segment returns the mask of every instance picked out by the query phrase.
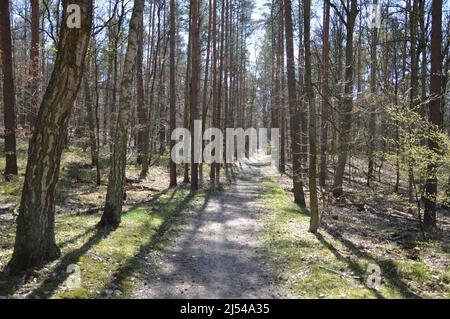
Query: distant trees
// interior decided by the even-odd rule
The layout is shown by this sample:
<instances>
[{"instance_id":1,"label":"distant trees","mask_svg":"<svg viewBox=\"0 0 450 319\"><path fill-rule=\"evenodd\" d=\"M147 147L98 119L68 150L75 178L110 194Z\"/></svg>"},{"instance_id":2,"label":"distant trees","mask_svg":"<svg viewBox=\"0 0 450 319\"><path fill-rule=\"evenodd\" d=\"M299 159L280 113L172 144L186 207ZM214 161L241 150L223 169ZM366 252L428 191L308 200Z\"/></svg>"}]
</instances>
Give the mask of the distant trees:
<instances>
[{"instance_id":1,"label":"distant trees","mask_svg":"<svg viewBox=\"0 0 450 319\"><path fill-rule=\"evenodd\" d=\"M4 115L5 137L5 145L4 147L6 162L4 173L6 180L10 180L14 176L18 174L16 147L16 109L15 86L13 72L12 47L9 0L0 1L0 25L1 53L3 80L3 101Z\"/></svg>"},{"instance_id":2,"label":"distant trees","mask_svg":"<svg viewBox=\"0 0 450 319\"><path fill-rule=\"evenodd\" d=\"M83 74L86 53L89 41L92 21L92 2L88 0L81 0L76 3L81 7L80 28L69 29L66 23L61 23L61 29L59 33L58 49L53 72L40 107L35 129L30 142L26 172L17 222L17 228L13 255L8 267L10 274L16 274L26 269L56 258L60 253L55 241L54 225L55 217L55 190L59 175L60 162L71 110L78 93ZM64 0L62 21L65 22L68 16L67 7L70 4L68 0ZM2 7L6 1L1 1ZM1 22L5 21L2 16Z\"/></svg>"}]
</instances>

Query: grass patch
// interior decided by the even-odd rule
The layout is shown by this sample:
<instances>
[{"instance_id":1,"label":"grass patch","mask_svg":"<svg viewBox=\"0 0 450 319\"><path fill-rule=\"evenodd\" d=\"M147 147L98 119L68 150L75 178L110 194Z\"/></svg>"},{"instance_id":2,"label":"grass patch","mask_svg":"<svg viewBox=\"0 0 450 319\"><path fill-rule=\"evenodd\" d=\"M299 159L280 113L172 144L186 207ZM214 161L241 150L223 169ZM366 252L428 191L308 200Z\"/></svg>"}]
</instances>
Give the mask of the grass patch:
<instances>
[{"instance_id":1,"label":"grass patch","mask_svg":"<svg viewBox=\"0 0 450 319\"><path fill-rule=\"evenodd\" d=\"M295 297L306 298L390 298L449 297L448 293L441 293L430 295L412 290L414 283L422 284L430 281L432 275L428 268L423 262L407 260L397 260L385 257L373 256L364 251L357 248L352 242L345 238L340 238L322 229L319 234L315 235L308 232L309 222L309 215L294 203L291 198L275 181L266 179L263 185L263 194L264 210L269 213L264 217L265 231L260 233L261 238L270 255L270 260L276 272L281 285ZM381 271L381 287L377 290L369 288L366 283L366 270L369 263L380 265Z\"/></svg>"},{"instance_id":2,"label":"grass patch","mask_svg":"<svg viewBox=\"0 0 450 319\"><path fill-rule=\"evenodd\" d=\"M145 251L149 250L160 244L158 240L158 234L170 228L172 219L176 217L180 212L200 204L205 197L205 192L190 193L189 189L185 187L179 187L168 191L151 204L143 204L132 208L123 214L121 226L112 232L98 231L95 227L100 217L99 213L91 215L74 213L57 215L56 224L57 241L62 251L62 258L24 277L18 278L6 278L7 285L0 286L0 295L12 297L29 296L51 298L128 298L142 261L139 255ZM74 263L79 267L81 275L81 287L74 289L69 289L67 283L72 277L66 272L67 266ZM2 252L2 264L6 263L12 252L12 246L6 253ZM1 230L10 233L9 242L13 242L12 227L7 228L3 225Z\"/></svg>"}]
</instances>

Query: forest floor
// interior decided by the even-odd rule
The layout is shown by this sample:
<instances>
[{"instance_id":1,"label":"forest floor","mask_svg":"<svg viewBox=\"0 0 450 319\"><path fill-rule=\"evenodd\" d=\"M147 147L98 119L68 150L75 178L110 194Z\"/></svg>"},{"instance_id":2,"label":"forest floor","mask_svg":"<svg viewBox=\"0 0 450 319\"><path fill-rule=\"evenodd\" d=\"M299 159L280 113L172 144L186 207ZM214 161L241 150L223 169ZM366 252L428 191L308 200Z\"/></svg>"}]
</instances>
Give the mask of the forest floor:
<instances>
[{"instance_id":1,"label":"forest floor","mask_svg":"<svg viewBox=\"0 0 450 319\"><path fill-rule=\"evenodd\" d=\"M27 298L147 298L159 297L190 298L200 297L333 298L450 298L450 217L448 211L439 210L439 232L422 241L416 218L406 207L405 201L378 182L369 190L355 177L347 187L347 203L332 203L326 207L319 234L308 233L309 213L292 203L291 181L287 175L281 176L269 166L261 162L249 161L223 170L221 189L206 187L193 195L186 186L168 189L167 158L154 158L147 180L138 181L139 170L132 158L127 168L127 197L121 226L113 232L100 232L94 227L101 217L101 207L105 198L107 174L104 169L103 183L99 188L95 184L95 170L88 164L89 152L76 145L69 147L64 153L57 198L56 235L62 254L59 259L40 268L12 278L1 272L11 256L14 240L15 222L26 158L26 142L21 140L19 148L20 179L10 183L0 183L0 297ZM379 265L381 272L379 289L370 289L365 281L368 264ZM77 264L81 271L81 285L75 289L69 285L72 275L66 271L70 264ZM102 166L107 168L108 148L102 150ZM0 150L0 167L4 166L4 157Z\"/></svg>"}]
</instances>

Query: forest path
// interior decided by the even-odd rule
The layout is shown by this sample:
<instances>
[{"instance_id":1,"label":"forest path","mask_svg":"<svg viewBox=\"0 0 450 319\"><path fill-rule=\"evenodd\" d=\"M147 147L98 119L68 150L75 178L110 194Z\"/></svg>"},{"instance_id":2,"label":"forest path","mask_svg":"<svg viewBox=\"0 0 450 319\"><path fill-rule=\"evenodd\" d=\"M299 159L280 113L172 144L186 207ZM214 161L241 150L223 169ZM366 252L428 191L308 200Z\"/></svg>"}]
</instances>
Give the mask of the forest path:
<instances>
[{"instance_id":1,"label":"forest path","mask_svg":"<svg viewBox=\"0 0 450 319\"><path fill-rule=\"evenodd\" d=\"M133 294L134 298L272 298L281 297L281 293L274 283L275 278L266 262L266 252L258 240L258 233L263 225L260 219L262 214L261 205L262 182L264 174L270 167L259 161L249 161L240 167L234 182L222 192L208 195L203 206L186 220L172 237L159 258L157 267L148 263L144 269L143 280L136 288Z\"/></svg>"}]
</instances>

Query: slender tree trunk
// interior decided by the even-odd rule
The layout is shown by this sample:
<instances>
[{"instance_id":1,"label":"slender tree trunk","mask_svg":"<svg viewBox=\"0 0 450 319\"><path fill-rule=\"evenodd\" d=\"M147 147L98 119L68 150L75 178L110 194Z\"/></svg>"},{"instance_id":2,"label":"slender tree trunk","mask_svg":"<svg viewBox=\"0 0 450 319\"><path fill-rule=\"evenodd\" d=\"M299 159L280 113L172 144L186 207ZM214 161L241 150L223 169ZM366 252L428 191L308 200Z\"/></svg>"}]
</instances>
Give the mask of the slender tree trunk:
<instances>
[{"instance_id":1,"label":"slender tree trunk","mask_svg":"<svg viewBox=\"0 0 450 319\"><path fill-rule=\"evenodd\" d=\"M278 22L279 26L278 33L278 48L279 66L280 88L279 95L280 93L279 102L279 117L280 139L280 159L279 172L283 174L285 173L285 113L285 79L284 56L284 33L283 4L283 0L280 0L280 12L278 16ZM287 12L284 13L287 15ZM289 6L291 5L289 2Z\"/></svg>"},{"instance_id":2,"label":"slender tree trunk","mask_svg":"<svg viewBox=\"0 0 450 319\"><path fill-rule=\"evenodd\" d=\"M368 151L368 164L367 181L367 185L369 188L371 179L374 177L374 162L376 127L377 88L376 78L377 44L377 39L378 35L377 28L374 26L371 31L371 37L370 56L371 60L370 77L370 90L371 96L369 104L369 110ZM375 6L378 2L375 0L374 2Z\"/></svg>"},{"instance_id":3,"label":"slender tree trunk","mask_svg":"<svg viewBox=\"0 0 450 319\"><path fill-rule=\"evenodd\" d=\"M442 91L442 48L442 32L441 28L442 20L442 0L432 0L432 23L431 46L431 83L430 87L431 99L429 103L429 121L440 129L442 126L443 116L441 107ZM426 182L426 196L424 196L425 207L424 218L424 225L425 229L431 229L436 228L436 209L437 187L437 167L435 163L428 165L429 177ZM435 140L431 138L428 141L429 148L434 152L439 152L439 146Z\"/></svg>"},{"instance_id":4,"label":"slender tree trunk","mask_svg":"<svg viewBox=\"0 0 450 319\"><path fill-rule=\"evenodd\" d=\"M326 187L327 171L327 153L329 109L328 102L329 104L329 40L330 18L330 0L324 0L323 32L322 65L322 93L321 116L321 131L320 154L320 164L319 183L321 187Z\"/></svg>"},{"instance_id":5,"label":"slender tree trunk","mask_svg":"<svg viewBox=\"0 0 450 319\"><path fill-rule=\"evenodd\" d=\"M175 61L176 49L175 45L176 40L175 17L175 0L170 0L170 135L176 128L176 87L175 74L176 68ZM177 185L177 178L176 163L170 158L170 187L173 187ZM170 149L172 150L175 145L176 140L170 140Z\"/></svg>"},{"instance_id":6,"label":"slender tree trunk","mask_svg":"<svg viewBox=\"0 0 450 319\"><path fill-rule=\"evenodd\" d=\"M193 130L194 126L194 121L199 119L198 108L198 101L200 78L199 80L200 66L200 36L199 31L198 0L190 0L191 8L191 23L190 30L192 38L192 70L191 79L190 102L191 117L190 118L191 129ZM195 138L191 137L191 190L195 191L199 188L198 181L198 164L194 160L196 156L194 150Z\"/></svg>"},{"instance_id":7,"label":"slender tree trunk","mask_svg":"<svg viewBox=\"0 0 450 319\"><path fill-rule=\"evenodd\" d=\"M145 102L144 93L143 63L144 39L144 26L142 24L139 30L139 38L137 51L136 72L136 89L137 111L138 124L137 129L137 133L138 155L137 159L141 166L140 178L145 178L148 172L149 162L149 151L148 110Z\"/></svg>"},{"instance_id":8,"label":"slender tree trunk","mask_svg":"<svg viewBox=\"0 0 450 319\"><path fill-rule=\"evenodd\" d=\"M300 117L299 110L297 106L297 99L295 83L294 51L293 44L292 21L286 21L286 39L287 61L288 94L288 100L290 115L290 126L291 142L293 169L294 202L303 207L306 206L305 198L303 188L303 183L301 177L301 142ZM290 0L286 0L286 2L290 2Z\"/></svg>"},{"instance_id":9,"label":"slender tree trunk","mask_svg":"<svg viewBox=\"0 0 450 319\"><path fill-rule=\"evenodd\" d=\"M218 60L217 47L217 0L212 0L212 17L213 15L212 22L212 123L214 128L216 124L217 115L217 111L219 103L218 98L218 84L217 80L218 76L218 68L217 64ZM210 169L210 179L214 185L216 181L216 174L215 163L212 163Z\"/></svg>"},{"instance_id":10,"label":"slender tree trunk","mask_svg":"<svg viewBox=\"0 0 450 319\"><path fill-rule=\"evenodd\" d=\"M189 129L190 123L189 113L190 105L190 98L189 93L190 95L191 79L191 71L192 63L191 59L192 53L192 34L190 31L189 33L187 59L186 72L185 77L184 100L184 127ZM189 167L190 167L189 163L185 163L184 168L184 174L183 183L189 183L190 181ZM189 15L190 25L192 24L191 19L192 14L191 12L192 8L190 7Z\"/></svg>"},{"instance_id":11,"label":"slender tree trunk","mask_svg":"<svg viewBox=\"0 0 450 319\"><path fill-rule=\"evenodd\" d=\"M413 0L413 5L412 9L410 13L410 41L411 45L410 52L410 58L411 64L410 71L410 108L415 109L417 105L418 85L418 70L417 47L417 22L418 4L418 0ZM409 201L414 202L414 180L413 165L414 167L413 159L408 158L408 175L409 183L408 187Z\"/></svg>"},{"instance_id":12,"label":"slender tree trunk","mask_svg":"<svg viewBox=\"0 0 450 319\"><path fill-rule=\"evenodd\" d=\"M4 116L5 138L4 153L5 151L6 164L4 174L6 180L10 180L14 176L18 174L16 148L16 108L15 91L13 71L12 48L10 16L9 0L0 1L0 34L1 40L2 62L3 84L3 102Z\"/></svg>"},{"instance_id":13,"label":"slender tree trunk","mask_svg":"<svg viewBox=\"0 0 450 319\"><path fill-rule=\"evenodd\" d=\"M208 19L208 32L206 53L205 66L204 81L203 85L202 110L202 136L206 129L206 122L208 111L209 106L210 88L208 85L209 71L210 58L211 44L211 27L212 11L211 0L209 0L208 3L209 12ZM203 162L200 165L200 175L203 179ZM205 146L205 142L202 138L202 149L201 147L202 155Z\"/></svg>"},{"instance_id":14,"label":"slender tree trunk","mask_svg":"<svg viewBox=\"0 0 450 319\"><path fill-rule=\"evenodd\" d=\"M136 65L139 36L139 31L142 26L143 18L144 0L135 0L129 28L128 41L128 45L125 57L121 87L119 106L115 136L115 141L113 145L113 152L111 158L111 166L108 185L104 212L99 223L99 227L116 227L120 224L124 194L125 173L127 149L127 135L130 109L131 107L131 99L132 83Z\"/></svg>"},{"instance_id":15,"label":"slender tree trunk","mask_svg":"<svg viewBox=\"0 0 450 319\"><path fill-rule=\"evenodd\" d=\"M79 89L91 30L92 4L91 0L80 0L76 3L81 7L81 29L69 29L64 22L61 28L56 59L52 75L39 110L36 128L30 141L26 173L18 216L14 252L12 258L7 267L11 274L17 274L24 270L41 264L58 257L60 253L55 241L54 227L55 191L59 175L60 161L71 110ZM62 20L66 22L68 0L63 0L64 11Z\"/></svg>"},{"instance_id":16,"label":"slender tree trunk","mask_svg":"<svg viewBox=\"0 0 450 319\"><path fill-rule=\"evenodd\" d=\"M220 44L219 61L220 59L219 68L219 75L217 91L217 99L218 105L217 103L216 117L215 122L216 128L221 129L221 118L222 100L223 84L222 86L223 81L224 61L224 51L225 29L224 31L225 23L225 2L226 1L222 0L221 5L221 23L220 40ZM218 185L220 182L220 171L221 163L214 163L215 168L216 182Z\"/></svg>"},{"instance_id":17,"label":"slender tree trunk","mask_svg":"<svg viewBox=\"0 0 450 319\"><path fill-rule=\"evenodd\" d=\"M317 129L316 124L316 109L314 92L312 84L311 57L310 32L311 0L305 0L304 5L304 36L305 58L305 87L309 105L309 145L310 149L309 164L309 179L310 201L310 213L311 215L309 231L313 233L316 233L319 226L319 220L316 177L317 156L316 133ZM287 35L292 36L292 27L288 32L288 26L292 26L290 19L290 0L285 0L286 7L288 11L286 13L286 30Z\"/></svg>"},{"instance_id":18,"label":"slender tree trunk","mask_svg":"<svg viewBox=\"0 0 450 319\"><path fill-rule=\"evenodd\" d=\"M345 168L347 162L349 149L351 131L353 106L353 88L354 82L353 75L354 71L353 58L353 36L355 23L358 12L357 5L357 0L351 0L351 6L348 10L346 22L346 29L347 33L346 37L345 60L345 74L344 95L342 109L340 112L340 132L338 140L338 159L333 186L333 194L335 197L339 197L343 195L343 183Z\"/></svg>"}]
</instances>

